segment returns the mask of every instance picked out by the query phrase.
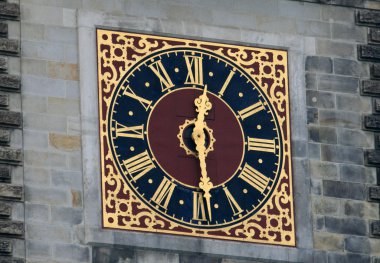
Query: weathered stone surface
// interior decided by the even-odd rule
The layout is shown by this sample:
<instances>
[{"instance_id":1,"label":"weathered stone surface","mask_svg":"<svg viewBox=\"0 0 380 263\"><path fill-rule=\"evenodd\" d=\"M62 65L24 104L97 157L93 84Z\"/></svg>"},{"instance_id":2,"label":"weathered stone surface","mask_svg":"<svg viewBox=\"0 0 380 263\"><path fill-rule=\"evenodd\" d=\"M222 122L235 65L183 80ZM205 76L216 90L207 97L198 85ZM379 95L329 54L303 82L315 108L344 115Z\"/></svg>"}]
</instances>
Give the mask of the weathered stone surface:
<instances>
[{"instance_id":1,"label":"weathered stone surface","mask_svg":"<svg viewBox=\"0 0 380 263\"><path fill-rule=\"evenodd\" d=\"M7 70L8 66L8 63L7 58L3 57L0 57L0 71L4 71Z\"/></svg>"},{"instance_id":2,"label":"weathered stone surface","mask_svg":"<svg viewBox=\"0 0 380 263\"><path fill-rule=\"evenodd\" d=\"M371 77L374 78L380 78L380 64L373 64L371 68Z\"/></svg>"},{"instance_id":3,"label":"weathered stone surface","mask_svg":"<svg viewBox=\"0 0 380 263\"><path fill-rule=\"evenodd\" d=\"M313 72L332 73L332 69L333 67L331 58L327 57L309 56L306 59L306 63L305 67L306 71Z\"/></svg>"},{"instance_id":4,"label":"weathered stone surface","mask_svg":"<svg viewBox=\"0 0 380 263\"><path fill-rule=\"evenodd\" d=\"M369 130L373 130L375 131L380 130L380 116L378 115L366 115L368 116L364 116L364 128Z\"/></svg>"},{"instance_id":5,"label":"weathered stone surface","mask_svg":"<svg viewBox=\"0 0 380 263\"><path fill-rule=\"evenodd\" d=\"M329 217L325 217L325 226L327 231L334 233L347 234L352 235L363 236L367 235L367 224L365 220L353 218L341 218Z\"/></svg>"},{"instance_id":6,"label":"weathered stone surface","mask_svg":"<svg viewBox=\"0 0 380 263\"><path fill-rule=\"evenodd\" d=\"M1 129L0 127L0 143L2 144L9 145L10 141L10 137L11 135L10 130L6 129Z\"/></svg>"},{"instance_id":7,"label":"weathered stone surface","mask_svg":"<svg viewBox=\"0 0 380 263\"><path fill-rule=\"evenodd\" d=\"M0 52L7 54L11 54L15 55L19 53L19 41L10 39L0 38Z\"/></svg>"},{"instance_id":8,"label":"weathered stone surface","mask_svg":"<svg viewBox=\"0 0 380 263\"><path fill-rule=\"evenodd\" d=\"M370 10L358 10L356 14L357 21L360 25L361 24L372 26L379 26L380 24L380 11Z\"/></svg>"},{"instance_id":9,"label":"weathered stone surface","mask_svg":"<svg viewBox=\"0 0 380 263\"><path fill-rule=\"evenodd\" d=\"M319 82L318 87L321 90L338 92L351 93L357 93L359 86L359 82L358 78L345 76L325 75L324 75L319 78Z\"/></svg>"},{"instance_id":10,"label":"weathered stone surface","mask_svg":"<svg viewBox=\"0 0 380 263\"><path fill-rule=\"evenodd\" d=\"M380 81L374 80L365 80L361 82L361 91L362 95L379 96L380 96Z\"/></svg>"},{"instance_id":11,"label":"weathered stone surface","mask_svg":"<svg viewBox=\"0 0 380 263\"><path fill-rule=\"evenodd\" d=\"M23 187L21 186L17 186L9 184L6 184L0 183L0 198L14 199L18 199L18 200L22 199L23 193Z\"/></svg>"},{"instance_id":12,"label":"weathered stone surface","mask_svg":"<svg viewBox=\"0 0 380 263\"><path fill-rule=\"evenodd\" d=\"M50 134L49 135L49 141L51 145L55 148L62 150L69 151L77 150L80 149L80 137L78 136L65 135L61 134L52 133Z\"/></svg>"},{"instance_id":13,"label":"weathered stone surface","mask_svg":"<svg viewBox=\"0 0 380 263\"><path fill-rule=\"evenodd\" d=\"M106 247L93 247L92 250L93 258L93 262L96 263L100 263L109 261L110 262L128 262L129 260L133 260L135 257L135 252L133 249L129 248Z\"/></svg>"},{"instance_id":14,"label":"weathered stone surface","mask_svg":"<svg viewBox=\"0 0 380 263\"><path fill-rule=\"evenodd\" d=\"M323 183L323 193L325 196L329 196L338 198L342 198L358 200L365 200L366 198L366 188L364 184L334 181L324 180Z\"/></svg>"},{"instance_id":15,"label":"weathered stone surface","mask_svg":"<svg viewBox=\"0 0 380 263\"><path fill-rule=\"evenodd\" d=\"M380 59L380 48L379 46L369 45L358 45L358 51L359 59L364 60L375 61L379 59Z\"/></svg>"},{"instance_id":16,"label":"weathered stone surface","mask_svg":"<svg viewBox=\"0 0 380 263\"><path fill-rule=\"evenodd\" d=\"M335 74L351 76L360 76L361 72L360 62L359 64L357 61L346 59L335 58L334 61L334 72Z\"/></svg>"},{"instance_id":17,"label":"weathered stone surface","mask_svg":"<svg viewBox=\"0 0 380 263\"><path fill-rule=\"evenodd\" d=\"M369 165L379 166L380 164L380 151L378 150L367 150L365 153L366 164L367 163Z\"/></svg>"},{"instance_id":18,"label":"weathered stone surface","mask_svg":"<svg viewBox=\"0 0 380 263\"><path fill-rule=\"evenodd\" d=\"M344 215L350 217L363 218L376 219L378 218L379 208L377 203L372 203L365 200L361 201L351 200L342 200L343 205L344 209Z\"/></svg>"},{"instance_id":19,"label":"weathered stone surface","mask_svg":"<svg viewBox=\"0 0 380 263\"><path fill-rule=\"evenodd\" d=\"M375 201L380 201L380 186L372 186L368 188L369 199Z\"/></svg>"},{"instance_id":20,"label":"weathered stone surface","mask_svg":"<svg viewBox=\"0 0 380 263\"><path fill-rule=\"evenodd\" d=\"M309 140L313 141L314 142L319 142L323 143L336 144L337 142L337 135L336 130L335 128L327 127L313 126L311 126L308 128L309 132Z\"/></svg>"},{"instance_id":21,"label":"weathered stone surface","mask_svg":"<svg viewBox=\"0 0 380 263\"><path fill-rule=\"evenodd\" d=\"M373 109L374 113L380 113L380 99L374 99L373 102Z\"/></svg>"},{"instance_id":22,"label":"weathered stone surface","mask_svg":"<svg viewBox=\"0 0 380 263\"><path fill-rule=\"evenodd\" d=\"M335 106L335 97L333 93L328 92L324 92L313 90L307 90L306 93L307 102L307 106L315 107L320 108L334 108Z\"/></svg>"},{"instance_id":23,"label":"weathered stone surface","mask_svg":"<svg viewBox=\"0 0 380 263\"><path fill-rule=\"evenodd\" d=\"M371 223L371 235L378 237L380 237L380 221L375 221Z\"/></svg>"},{"instance_id":24,"label":"weathered stone surface","mask_svg":"<svg viewBox=\"0 0 380 263\"><path fill-rule=\"evenodd\" d=\"M2 239L0 239L0 254L8 254L12 253L12 244L10 240Z\"/></svg>"},{"instance_id":25,"label":"weathered stone surface","mask_svg":"<svg viewBox=\"0 0 380 263\"><path fill-rule=\"evenodd\" d=\"M4 22L0 22L0 36L3 37L7 37L8 35L8 24Z\"/></svg>"},{"instance_id":26,"label":"weathered stone surface","mask_svg":"<svg viewBox=\"0 0 380 263\"><path fill-rule=\"evenodd\" d=\"M374 42L380 42L380 29L371 28L369 32L369 41Z\"/></svg>"},{"instance_id":27,"label":"weathered stone surface","mask_svg":"<svg viewBox=\"0 0 380 263\"><path fill-rule=\"evenodd\" d=\"M8 95L2 94L0 94L0 107L4 107L4 108L8 106L9 104L9 102Z\"/></svg>"},{"instance_id":28,"label":"weathered stone surface","mask_svg":"<svg viewBox=\"0 0 380 263\"><path fill-rule=\"evenodd\" d=\"M20 9L18 4L12 3L0 2L0 17L8 18L12 18L13 19L18 18L20 13Z\"/></svg>"},{"instance_id":29,"label":"weathered stone surface","mask_svg":"<svg viewBox=\"0 0 380 263\"><path fill-rule=\"evenodd\" d=\"M362 237L350 236L345 238L345 248L348 252L364 254L369 254L370 252L370 246L369 239L366 237Z\"/></svg>"},{"instance_id":30,"label":"weathered stone surface","mask_svg":"<svg viewBox=\"0 0 380 263\"><path fill-rule=\"evenodd\" d=\"M0 217L10 217L12 213L12 207L9 205L5 203L1 202L0 203Z\"/></svg>"},{"instance_id":31,"label":"weathered stone surface","mask_svg":"<svg viewBox=\"0 0 380 263\"><path fill-rule=\"evenodd\" d=\"M19 76L6 74L0 74L0 88L7 89L5 90L19 91L21 86L21 81Z\"/></svg>"},{"instance_id":32,"label":"weathered stone surface","mask_svg":"<svg viewBox=\"0 0 380 263\"><path fill-rule=\"evenodd\" d=\"M11 180L11 172L9 167L8 166L0 165L0 181L5 182L10 182Z\"/></svg>"},{"instance_id":33,"label":"weathered stone surface","mask_svg":"<svg viewBox=\"0 0 380 263\"><path fill-rule=\"evenodd\" d=\"M25 262L24 259L20 258L4 257L0 257L0 263L23 263Z\"/></svg>"},{"instance_id":34,"label":"weathered stone surface","mask_svg":"<svg viewBox=\"0 0 380 263\"><path fill-rule=\"evenodd\" d=\"M4 220L0 220L0 234L3 234L15 236L22 236L24 233L24 223L19 221L12 221Z\"/></svg>"},{"instance_id":35,"label":"weathered stone surface","mask_svg":"<svg viewBox=\"0 0 380 263\"><path fill-rule=\"evenodd\" d=\"M354 112L331 110L320 109L318 117L320 126L321 125L326 126L341 127L354 129L359 128L362 126L362 120L361 115L358 114Z\"/></svg>"},{"instance_id":36,"label":"weathered stone surface","mask_svg":"<svg viewBox=\"0 0 380 263\"><path fill-rule=\"evenodd\" d=\"M309 124L318 123L318 109L316 108L308 108L307 111L307 123Z\"/></svg>"},{"instance_id":37,"label":"weathered stone surface","mask_svg":"<svg viewBox=\"0 0 380 263\"><path fill-rule=\"evenodd\" d=\"M363 164L363 150L355 147L338 146L334 145L323 145L322 143L321 148L321 160L324 161L343 163L360 164L358 165Z\"/></svg>"},{"instance_id":38,"label":"weathered stone surface","mask_svg":"<svg viewBox=\"0 0 380 263\"><path fill-rule=\"evenodd\" d=\"M4 147L0 147L0 160L5 161L18 162L22 161L22 151L19 149L15 149Z\"/></svg>"},{"instance_id":39,"label":"weathered stone surface","mask_svg":"<svg viewBox=\"0 0 380 263\"><path fill-rule=\"evenodd\" d=\"M10 111L0 110L0 125L13 126L20 126L22 122L22 116L20 112L16 112Z\"/></svg>"},{"instance_id":40,"label":"weathered stone surface","mask_svg":"<svg viewBox=\"0 0 380 263\"><path fill-rule=\"evenodd\" d=\"M370 260L370 256L366 255L350 253L343 253L345 254L337 253L329 253L328 256L328 262L341 263L354 263L352 262L359 263L369 263L371 259Z\"/></svg>"}]
</instances>

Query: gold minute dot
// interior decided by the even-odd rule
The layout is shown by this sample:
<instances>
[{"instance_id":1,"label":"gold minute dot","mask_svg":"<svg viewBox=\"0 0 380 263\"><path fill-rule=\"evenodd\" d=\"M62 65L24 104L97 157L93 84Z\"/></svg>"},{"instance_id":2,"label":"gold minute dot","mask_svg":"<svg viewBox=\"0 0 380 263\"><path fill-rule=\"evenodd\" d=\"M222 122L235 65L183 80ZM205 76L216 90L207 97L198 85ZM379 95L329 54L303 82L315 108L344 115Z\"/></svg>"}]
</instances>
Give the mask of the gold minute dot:
<instances>
[{"instance_id":1,"label":"gold minute dot","mask_svg":"<svg viewBox=\"0 0 380 263\"><path fill-rule=\"evenodd\" d=\"M133 114L133 111L129 111L128 115L129 113L129 116L133 116L134 112Z\"/></svg>"},{"instance_id":2,"label":"gold minute dot","mask_svg":"<svg viewBox=\"0 0 380 263\"><path fill-rule=\"evenodd\" d=\"M150 85L149 81L148 83L147 81L145 84L146 87L149 87Z\"/></svg>"},{"instance_id":3,"label":"gold minute dot","mask_svg":"<svg viewBox=\"0 0 380 263\"><path fill-rule=\"evenodd\" d=\"M150 178L148 181L149 184L152 184L153 182L152 178L151 180Z\"/></svg>"},{"instance_id":4,"label":"gold minute dot","mask_svg":"<svg viewBox=\"0 0 380 263\"><path fill-rule=\"evenodd\" d=\"M182 201L181 199L179 202L180 205L183 205L184 203L183 199Z\"/></svg>"},{"instance_id":5,"label":"gold minute dot","mask_svg":"<svg viewBox=\"0 0 380 263\"><path fill-rule=\"evenodd\" d=\"M179 69L177 67L173 70L177 73L179 72Z\"/></svg>"},{"instance_id":6,"label":"gold minute dot","mask_svg":"<svg viewBox=\"0 0 380 263\"><path fill-rule=\"evenodd\" d=\"M260 164L264 162L262 161L264 160L260 159L258 161Z\"/></svg>"},{"instance_id":7,"label":"gold minute dot","mask_svg":"<svg viewBox=\"0 0 380 263\"><path fill-rule=\"evenodd\" d=\"M243 97L244 94L241 92L237 95L239 95L239 97Z\"/></svg>"},{"instance_id":8,"label":"gold minute dot","mask_svg":"<svg viewBox=\"0 0 380 263\"><path fill-rule=\"evenodd\" d=\"M218 204L214 204L214 208L217 209L219 208L219 205Z\"/></svg>"},{"instance_id":9,"label":"gold minute dot","mask_svg":"<svg viewBox=\"0 0 380 263\"><path fill-rule=\"evenodd\" d=\"M212 77L213 76L213 72L209 72L209 76Z\"/></svg>"},{"instance_id":10,"label":"gold minute dot","mask_svg":"<svg viewBox=\"0 0 380 263\"><path fill-rule=\"evenodd\" d=\"M246 193L244 194L248 193L248 190L247 189L243 189L243 193Z\"/></svg>"},{"instance_id":11,"label":"gold minute dot","mask_svg":"<svg viewBox=\"0 0 380 263\"><path fill-rule=\"evenodd\" d=\"M130 152L131 150L133 152L135 149L132 145L130 148Z\"/></svg>"},{"instance_id":12,"label":"gold minute dot","mask_svg":"<svg viewBox=\"0 0 380 263\"><path fill-rule=\"evenodd\" d=\"M260 130L261 130L262 126L261 128L261 125L257 125L257 129Z\"/></svg>"}]
</instances>

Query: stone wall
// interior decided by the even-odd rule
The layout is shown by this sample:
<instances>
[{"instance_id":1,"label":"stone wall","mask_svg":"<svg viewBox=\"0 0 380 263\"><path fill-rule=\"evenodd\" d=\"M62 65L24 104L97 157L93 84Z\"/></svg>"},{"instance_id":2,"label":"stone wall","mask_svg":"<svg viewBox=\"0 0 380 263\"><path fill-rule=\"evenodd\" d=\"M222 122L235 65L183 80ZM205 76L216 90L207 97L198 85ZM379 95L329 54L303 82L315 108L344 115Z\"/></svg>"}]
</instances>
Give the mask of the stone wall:
<instances>
[{"instance_id":1,"label":"stone wall","mask_svg":"<svg viewBox=\"0 0 380 263\"><path fill-rule=\"evenodd\" d=\"M352 0L295 1L285 0L237 0L233 1L139 0L21 0L21 66L24 151L24 183L19 175L14 176L14 184L25 185L25 233L27 262L209 262L227 263L246 262L380 262L379 215L379 190L376 170L373 166L379 166L379 151L378 120L379 68L376 63L379 58L378 38L379 13L369 9L380 9L380 3L376 1ZM297 241L297 248L289 248L190 238L106 230L101 229L99 156L98 152L95 31L98 26L162 33L200 38L244 42L259 46L284 48L289 50L291 113ZM9 111L21 111L16 94L9 97ZM12 69L9 63L9 74L16 74L16 61Z\"/></svg>"}]
</instances>

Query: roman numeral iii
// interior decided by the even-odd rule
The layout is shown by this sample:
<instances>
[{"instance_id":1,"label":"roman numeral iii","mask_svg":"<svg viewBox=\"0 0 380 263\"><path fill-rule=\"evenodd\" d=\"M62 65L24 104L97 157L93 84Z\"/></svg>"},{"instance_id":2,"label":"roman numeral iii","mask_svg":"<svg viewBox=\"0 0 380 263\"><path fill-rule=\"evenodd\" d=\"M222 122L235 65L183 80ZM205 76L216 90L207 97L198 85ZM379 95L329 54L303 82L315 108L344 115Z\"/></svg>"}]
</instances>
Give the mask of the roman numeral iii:
<instances>
[{"instance_id":1,"label":"roman numeral iii","mask_svg":"<svg viewBox=\"0 0 380 263\"><path fill-rule=\"evenodd\" d=\"M262 193L263 193L266 188L268 184L270 179L246 163L245 163L244 167L242 171L238 177L242 179L243 180Z\"/></svg>"},{"instance_id":2,"label":"roman numeral iii","mask_svg":"<svg viewBox=\"0 0 380 263\"><path fill-rule=\"evenodd\" d=\"M153 201L162 207L166 209L168 205L175 188L175 184L170 181L165 177L164 177L159 186L155 192L152 198L152 202Z\"/></svg>"},{"instance_id":3,"label":"roman numeral iii","mask_svg":"<svg viewBox=\"0 0 380 263\"><path fill-rule=\"evenodd\" d=\"M258 102L240 111L238 111L238 113L242 120L243 120L260 111L265 109L264 106L261 101Z\"/></svg>"},{"instance_id":4,"label":"roman numeral iii","mask_svg":"<svg viewBox=\"0 0 380 263\"><path fill-rule=\"evenodd\" d=\"M247 137L248 143L248 151L257 151L275 153L276 151L275 139L267 139L253 138Z\"/></svg>"},{"instance_id":5,"label":"roman numeral iii","mask_svg":"<svg viewBox=\"0 0 380 263\"><path fill-rule=\"evenodd\" d=\"M116 138L121 137L126 137L133 138L144 139L144 134L143 129L144 131L144 125L132 126L128 127L116 122L115 130L116 132Z\"/></svg>"},{"instance_id":6,"label":"roman numeral iii","mask_svg":"<svg viewBox=\"0 0 380 263\"><path fill-rule=\"evenodd\" d=\"M149 65L149 67L155 74L159 79L160 80L161 90L163 92L170 88L174 87L174 85L168 74L160 60L159 60Z\"/></svg>"},{"instance_id":7,"label":"roman numeral iii","mask_svg":"<svg viewBox=\"0 0 380 263\"><path fill-rule=\"evenodd\" d=\"M135 181L139 179L144 175L154 168L155 168L155 166L149 155L147 151L145 149L145 151L132 157L128 159L123 161L123 163L125 166L128 172L132 177L133 180Z\"/></svg>"},{"instance_id":8,"label":"roman numeral iii","mask_svg":"<svg viewBox=\"0 0 380 263\"><path fill-rule=\"evenodd\" d=\"M186 55L187 56L184 56L185 59L188 72L186 79L185 84L192 84L203 85L203 66L202 62L203 58L202 57Z\"/></svg>"}]
</instances>

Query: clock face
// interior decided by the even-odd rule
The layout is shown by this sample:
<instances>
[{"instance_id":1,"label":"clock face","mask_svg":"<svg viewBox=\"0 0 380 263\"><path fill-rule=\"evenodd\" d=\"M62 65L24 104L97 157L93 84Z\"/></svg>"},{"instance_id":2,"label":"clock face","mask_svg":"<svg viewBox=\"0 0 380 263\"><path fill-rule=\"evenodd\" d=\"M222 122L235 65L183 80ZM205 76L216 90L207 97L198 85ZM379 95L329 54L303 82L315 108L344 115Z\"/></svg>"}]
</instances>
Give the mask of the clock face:
<instances>
[{"instance_id":1,"label":"clock face","mask_svg":"<svg viewBox=\"0 0 380 263\"><path fill-rule=\"evenodd\" d=\"M118 168L134 192L147 204L163 216L178 223L199 228L212 228L234 224L244 219L257 211L271 194L278 180L279 168L282 164L282 142L278 122L267 99L258 86L244 71L231 61L206 50L181 47L154 53L138 63L127 72L120 81L112 97L109 115L109 138L113 156L117 160ZM204 191L198 186L202 176L199 157L192 136L197 118L197 109L194 102L203 92L207 85L206 95L213 106L205 117L204 143L207 153L205 160L207 176L214 185L209 192L211 196L209 202L204 196Z\"/></svg>"},{"instance_id":2,"label":"clock face","mask_svg":"<svg viewBox=\"0 0 380 263\"><path fill-rule=\"evenodd\" d=\"M287 53L283 51L192 40L105 30L97 30L99 89L99 116L102 183L103 227L109 228L213 238L295 246L294 217L291 178L291 157L287 76Z\"/></svg>"}]
</instances>

